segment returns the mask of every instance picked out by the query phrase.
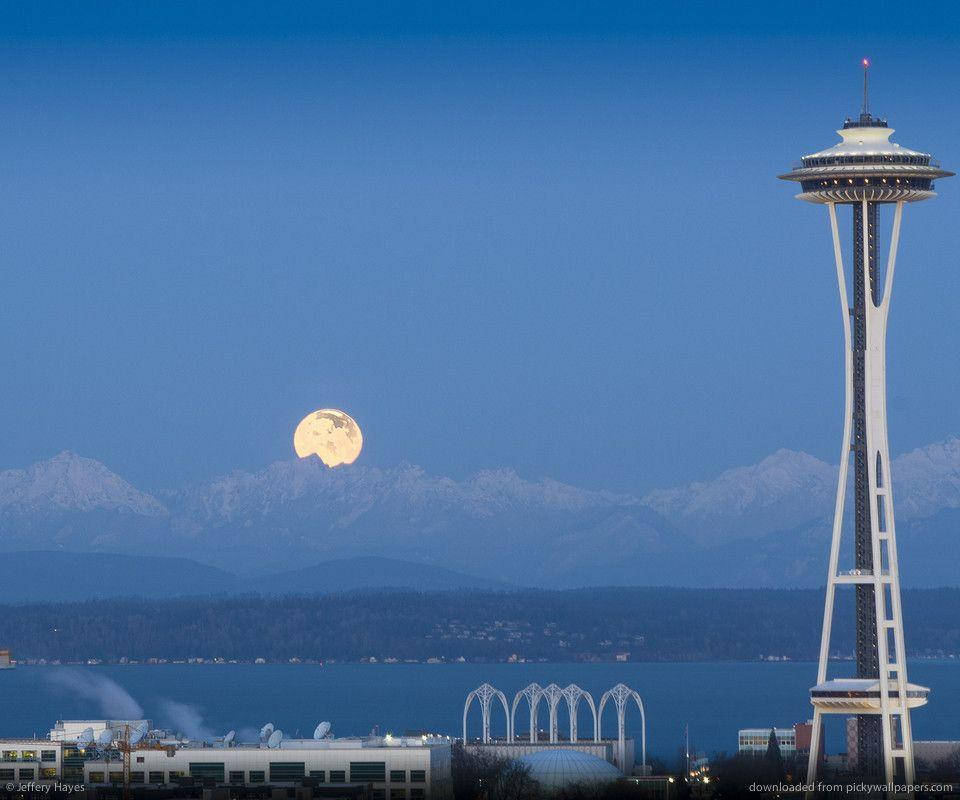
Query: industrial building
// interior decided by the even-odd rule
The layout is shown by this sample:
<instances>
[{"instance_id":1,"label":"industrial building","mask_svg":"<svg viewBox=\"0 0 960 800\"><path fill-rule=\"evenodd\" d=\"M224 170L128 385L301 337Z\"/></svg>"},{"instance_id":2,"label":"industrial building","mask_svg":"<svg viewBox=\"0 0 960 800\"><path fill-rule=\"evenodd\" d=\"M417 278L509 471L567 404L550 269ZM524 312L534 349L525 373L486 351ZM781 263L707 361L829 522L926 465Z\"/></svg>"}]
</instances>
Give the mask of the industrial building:
<instances>
[{"instance_id":1,"label":"industrial building","mask_svg":"<svg viewBox=\"0 0 960 800\"><path fill-rule=\"evenodd\" d=\"M738 752L756 755L765 755L769 743L770 731L774 730L782 757L786 759L808 759L812 740L813 721L808 721L794 724L792 728L750 728L738 730ZM820 749L820 762L824 754L824 746L823 737L819 736L818 745Z\"/></svg>"},{"instance_id":2,"label":"industrial building","mask_svg":"<svg viewBox=\"0 0 960 800\"><path fill-rule=\"evenodd\" d=\"M738 730L738 752L755 755L764 755L768 748L771 731L774 731L781 755L785 758L793 758L796 754L796 733L795 728L750 728Z\"/></svg>"},{"instance_id":3,"label":"industrial building","mask_svg":"<svg viewBox=\"0 0 960 800\"><path fill-rule=\"evenodd\" d=\"M296 787L306 781L319 789L340 790L363 788L376 800L421 800L449 797L451 789L451 739L438 735L407 736L331 737L328 723L319 725L314 739L287 739L271 725L265 725L257 742L238 743L232 732L212 742L171 738L165 731L151 729L149 720L58 720L47 738L3 739L0 743L0 782L50 781L84 783L89 789L127 784L135 788L167 788L185 784Z\"/></svg>"},{"instance_id":4,"label":"industrial building","mask_svg":"<svg viewBox=\"0 0 960 800\"><path fill-rule=\"evenodd\" d=\"M46 739L26 738L1 738L0 743L0 785L15 781L22 782L56 780L62 775L62 748L60 744Z\"/></svg>"}]
</instances>

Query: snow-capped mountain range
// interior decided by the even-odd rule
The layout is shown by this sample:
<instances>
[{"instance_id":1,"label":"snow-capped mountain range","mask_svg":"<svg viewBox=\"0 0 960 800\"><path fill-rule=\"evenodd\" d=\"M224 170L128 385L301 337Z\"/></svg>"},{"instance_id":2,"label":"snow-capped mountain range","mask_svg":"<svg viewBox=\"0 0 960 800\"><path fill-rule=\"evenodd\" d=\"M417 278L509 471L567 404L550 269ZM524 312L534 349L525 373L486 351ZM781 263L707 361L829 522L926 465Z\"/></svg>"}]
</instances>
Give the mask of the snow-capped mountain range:
<instances>
[{"instance_id":1,"label":"snow-capped mountain range","mask_svg":"<svg viewBox=\"0 0 960 800\"><path fill-rule=\"evenodd\" d=\"M0 551L50 550L174 555L235 572L254 574L304 567L322 561L371 556L415 562L520 585L563 586L614 584L745 586L767 585L812 586L824 581L837 468L802 452L780 450L754 465L730 469L714 479L638 496L582 489L551 480L527 481L509 469L484 471L462 482L431 475L410 463L387 469L356 465L330 470L317 459L278 462L256 472L238 472L169 494L154 496L139 490L99 462L66 452L25 469L0 472ZM958 584L944 551L952 553L960 520L960 439L954 438L898 456L892 466L904 584L917 586Z\"/></svg>"}]
</instances>

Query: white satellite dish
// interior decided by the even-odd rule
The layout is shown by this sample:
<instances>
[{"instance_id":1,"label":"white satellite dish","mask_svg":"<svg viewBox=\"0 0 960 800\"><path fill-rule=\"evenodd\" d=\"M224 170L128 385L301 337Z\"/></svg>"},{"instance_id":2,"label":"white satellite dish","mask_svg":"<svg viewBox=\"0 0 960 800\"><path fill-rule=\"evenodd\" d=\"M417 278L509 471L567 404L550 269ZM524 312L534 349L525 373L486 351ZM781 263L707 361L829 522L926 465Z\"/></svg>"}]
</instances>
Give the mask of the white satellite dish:
<instances>
[{"instance_id":1,"label":"white satellite dish","mask_svg":"<svg viewBox=\"0 0 960 800\"><path fill-rule=\"evenodd\" d=\"M330 732L331 728L331 723L327 721L322 721L317 726L312 737L316 740L324 739Z\"/></svg>"},{"instance_id":2,"label":"white satellite dish","mask_svg":"<svg viewBox=\"0 0 960 800\"><path fill-rule=\"evenodd\" d=\"M274 730L270 735L267 744L267 748L275 749L279 747L281 742L283 738L283 732L280 730Z\"/></svg>"},{"instance_id":3,"label":"white satellite dish","mask_svg":"<svg viewBox=\"0 0 960 800\"><path fill-rule=\"evenodd\" d=\"M230 730L223 738L223 742L224 746L229 746L234 740L236 733L234 730Z\"/></svg>"},{"instance_id":4,"label":"white satellite dish","mask_svg":"<svg viewBox=\"0 0 960 800\"><path fill-rule=\"evenodd\" d=\"M84 747L92 743L94 738L94 732L92 727L86 727L79 735L76 742L79 747Z\"/></svg>"},{"instance_id":5,"label":"white satellite dish","mask_svg":"<svg viewBox=\"0 0 960 800\"><path fill-rule=\"evenodd\" d=\"M275 729L273 723L266 723L261 729L259 735L261 742L265 742L271 735Z\"/></svg>"},{"instance_id":6,"label":"white satellite dish","mask_svg":"<svg viewBox=\"0 0 960 800\"><path fill-rule=\"evenodd\" d=\"M129 743L131 745L137 744L139 742L147 735L148 727L146 721L143 721L132 730L130 734Z\"/></svg>"},{"instance_id":7,"label":"white satellite dish","mask_svg":"<svg viewBox=\"0 0 960 800\"><path fill-rule=\"evenodd\" d=\"M108 747L113 742L113 733L110 728L106 728L98 734L96 741L98 746L102 748Z\"/></svg>"}]
</instances>

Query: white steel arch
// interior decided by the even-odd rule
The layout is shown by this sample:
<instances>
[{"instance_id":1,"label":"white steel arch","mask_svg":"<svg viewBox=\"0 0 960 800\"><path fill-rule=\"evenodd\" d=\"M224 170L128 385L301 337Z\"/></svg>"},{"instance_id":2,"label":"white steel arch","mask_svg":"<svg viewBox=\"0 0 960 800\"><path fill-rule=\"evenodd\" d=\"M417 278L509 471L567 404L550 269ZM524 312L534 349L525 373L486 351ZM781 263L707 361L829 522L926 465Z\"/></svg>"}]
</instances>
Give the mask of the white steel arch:
<instances>
[{"instance_id":1,"label":"white steel arch","mask_svg":"<svg viewBox=\"0 0 960 800\"><path fill-rule=\"evenodd\" d=\"M510 713L508 739L511 742L515 741L516 732L515 723L515 716L517 708L521 699L526 698L529 709L529 725L530 741L535 742L537 738L537 726L538 708L543 690L537 683L533 682L516 693L513 700Z\"/></svg>"},{"instance_id":2,"label":"white steel arch","mask_svg":"<svg viewBox=\"0 0 960 800\"><path fill-rule=\"evenodd\" d=\"M615 704L617 712L618 740L618 767L626 773L625 762L625 716L626 708L631 698L635 701L641 715L641 727L642 765L646 767L646 728L644 707L640 695L634 690L622 683L619 683L602 695L597 714L599 733L599 724L602 720L602 713L608 701L612 699Z\"/></svg>"},{"instance_id":3,"label":"white steel arch","mask_svg":"<svg viewBox=\"0 0 960 800\"><path fill-rule=\"evenodd\" d=\"M549 719L549 742L554 743L558 742L558 729L557 710L560 700L563 699L563 691L556 683L550 683L541 690L541 696L546 700L548 709Z\"/></svg>"},{"instance_id":4,"label":"white steel arch","mask_svg":"<svg viewBox=\"0 0 960 800\"><path fill-rule=\"evenodd\" d=\"M468 694L464 705L463 716L463 742L467 744L467 717L472 702L476 699L480 706L482 718L482 742L485 744L490 742L490 711L491 703L494 698L499 698L504 710L507 729L507 738L510 739L512 727L510 710L505 694L487 682Z\"/></svg>"},{"instance_id":5,"label":"white steel arch","mask_svg":"<svg viewBox=\"0 0 960 800\"><path fill-rule=\"evenodd\" d=\"M570 742L578 742L578 707L581 699L585 698L590 709L593 722L593 737L594 741L600 742L600 733L596 706L591 694L575 684L570 684L562 690L568 708L570 732Z\"/></svg>"}]
</instances>

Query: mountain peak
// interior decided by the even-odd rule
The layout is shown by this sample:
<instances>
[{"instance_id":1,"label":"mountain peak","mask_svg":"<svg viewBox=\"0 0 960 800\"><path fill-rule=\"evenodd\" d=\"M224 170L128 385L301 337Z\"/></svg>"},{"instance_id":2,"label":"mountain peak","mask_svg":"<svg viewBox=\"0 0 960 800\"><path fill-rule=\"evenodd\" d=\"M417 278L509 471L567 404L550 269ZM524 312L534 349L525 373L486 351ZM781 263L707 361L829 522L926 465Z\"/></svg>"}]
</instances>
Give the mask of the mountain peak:
<instances>
[{"instance_id":1,"label":"mountain peak","mask_svg":"<svg viewBox=\"0 0 960 800\"><path fill-rule=\"evenodd\" d=\"M48 511L92 511L97 510L120 511L151 516L167 514L164 506L152 496L140 491L100 462L65 450L49 459L38 462L23 470L14 469L0 472L0 508L23 512Z\"/></svg>"},{"instance_id":2,"label":"mountain peak","mask_svg":"<svg viewBox=\"0 0 960 800\"><path fill-rule=\"evenodd\" d=\"M651 492L644 499L644 503L678 524L683 530L706 539L735 532L739 529L763 528L776 523L785 529L821 516L835 490L837 468L804 452L781 448L755 464L728 469L712 480Z\"/></svg>"},{"instance_id":3,"label":"mountain peak","mask_svg":"<svg viewBox=\"0 0 960 800\"><path fill-rule=\"evenodd\" d=\"M785 448L780 448L764 458L753 466L768 468L774 466L791 466L795 465L803 467L817 467L826 463L803 451L798 451Z\"/></svg>"},{"instance_id":4,"label":"mountain peak","mask_svg":"<svg viewBox=\"0 0 960 800\"><path fill-rule=\"evenodd\" d=\"M906 515L918 517L928 517L940 510L960 508L960 438L952 436L945 440L915 449L896 458L891 469L893 490L898 516Z\"/></svg>"}]
</instances>

